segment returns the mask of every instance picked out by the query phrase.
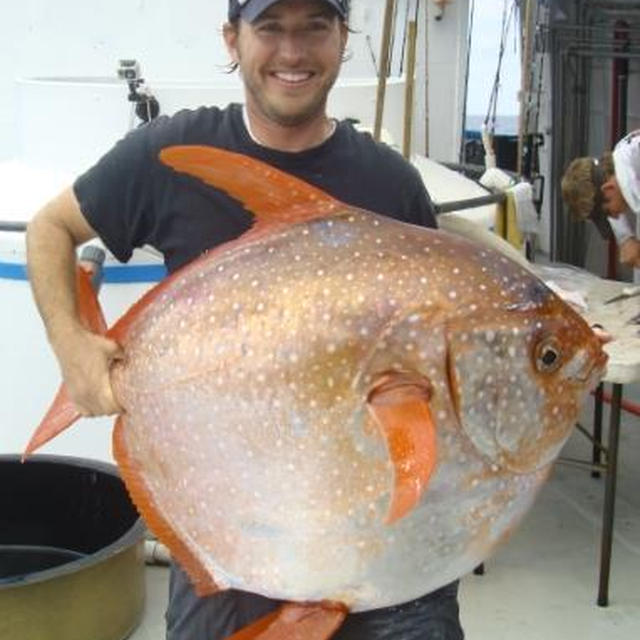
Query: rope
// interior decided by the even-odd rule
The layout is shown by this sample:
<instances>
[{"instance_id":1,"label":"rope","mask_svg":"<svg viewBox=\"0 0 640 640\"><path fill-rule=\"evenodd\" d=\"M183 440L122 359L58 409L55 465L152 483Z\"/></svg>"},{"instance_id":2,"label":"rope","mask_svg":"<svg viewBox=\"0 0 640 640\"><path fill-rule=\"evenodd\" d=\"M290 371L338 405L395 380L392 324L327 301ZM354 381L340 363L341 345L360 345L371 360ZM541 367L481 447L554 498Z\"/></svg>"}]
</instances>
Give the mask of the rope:
<instances>
[{"instance_id":1,"label":"rope","mask_svg":"<svg viewBox=\"0 0 640 640\"><path fill-rule=\"evenodd\" d=\"M469 19L467 46L466 65L463 95L462 132L460 141L459 158L459 164L464 164L465 156L465 137L464 132L466 125L468 91L470 71L470 60L473 37L473 30L475 11L475 0L471 0Z\"/></svg>"}]
</instances>

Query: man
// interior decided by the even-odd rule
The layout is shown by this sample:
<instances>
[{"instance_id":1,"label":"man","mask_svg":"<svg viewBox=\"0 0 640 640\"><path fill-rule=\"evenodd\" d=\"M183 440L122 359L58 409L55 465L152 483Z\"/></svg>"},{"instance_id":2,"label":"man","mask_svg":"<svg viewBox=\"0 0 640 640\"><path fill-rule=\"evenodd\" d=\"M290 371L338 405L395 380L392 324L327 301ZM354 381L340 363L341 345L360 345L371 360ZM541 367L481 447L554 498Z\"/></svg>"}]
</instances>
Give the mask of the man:
<instances>
[{"instance_id":1,"label":"man","mask_svg":"<svg viewBox=\"0 0 640 640\"><path fill-rule=\"evenodd\" d=\"M605 239L611 237L612 229L619 246L621 262L640 268L640 241L633 231L626 216L627 211L640 215L640 131L634 131L618 142L615 147L613 153L606 153L600 158L583 157L573 160L567 169L562 180L562 190L563 198L571 213L577 218L582 220L591 219Z\"/></svg>"},{"instance_id":2,"label":"man","mask_svg":"<svg viewBox=\"0 0 640 640\"><path fill-rule=\"evenodd\" d=\"M344 202L425 226L435 226L433 209L418 173L395 152L356 131L350 124L333 120L326 115L327 96L339 72L347 41L348 0L229 0L229 21L222 31L232 62L240 69L245 91L245 105L183 111L171 118L160 118L128 135L75 183L36 215L28 229L28 260L34 294L72 399L86 416L120 412L109 383L109 365L122 356L119 345L86 331L79 322L74 306L73 279L76 246L98 235L117 258L127 261L133 248L147 243L161 251L170 272L212 247L237 236L251 226L251 215L228 196L169 170L156 159L161 148L176 144L207 144L243 153L271 164L317 186ZM172 566L166 635L169 640L220 640L276 607L278 603L253 594L230 591L198 599L181 569ZM458 619L456 583L406 605L348 616L336 639L431 639L459 640L463 635Z\"/></svg>"}]
</instances>

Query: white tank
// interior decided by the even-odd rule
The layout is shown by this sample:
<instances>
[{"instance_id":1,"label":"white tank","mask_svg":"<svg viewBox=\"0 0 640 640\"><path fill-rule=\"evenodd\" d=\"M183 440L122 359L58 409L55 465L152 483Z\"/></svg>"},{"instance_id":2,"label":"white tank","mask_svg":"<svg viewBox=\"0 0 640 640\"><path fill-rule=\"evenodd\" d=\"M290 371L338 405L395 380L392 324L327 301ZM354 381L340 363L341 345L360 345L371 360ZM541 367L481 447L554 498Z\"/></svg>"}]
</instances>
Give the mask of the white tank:
<instances>
[{"instance_id":1,"label":"white tank","mask_svg":"<svg viewBox=\"0 0 640 640\"><path fill-rule=\"evenodd\" d=\"M60 381L59 371L30 292L26 271L25 235L23 231L0 231L0 352L2 359L0 370L0 454L21 453L54 396ZM59 172L35 169L21 162L0 163L0 190L3 194L0 210L0 221L23 225L41 205L70 183L71 177ZM100 292L100 299L110 323L125 311L164 272L160 257L144 251L137 251L128 265L121 265L108 253L103 274L105 279ZM69 455L111 461L111 419L85 419L77 428L66 432L43 448L41 452Z\"/></svg>"}]
</instances>

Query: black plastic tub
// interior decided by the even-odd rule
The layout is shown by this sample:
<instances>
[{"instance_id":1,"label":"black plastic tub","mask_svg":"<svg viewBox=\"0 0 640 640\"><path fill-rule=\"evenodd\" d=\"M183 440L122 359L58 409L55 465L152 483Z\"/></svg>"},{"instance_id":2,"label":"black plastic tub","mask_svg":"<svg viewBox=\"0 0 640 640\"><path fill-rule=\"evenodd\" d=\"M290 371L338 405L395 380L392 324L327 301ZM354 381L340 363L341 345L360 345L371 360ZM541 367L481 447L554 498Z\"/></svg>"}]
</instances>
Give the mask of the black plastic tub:
<instances>
[{"instance_id":1,"label":"black plastic tub","mask_svg":"<svg viewBox=\"0 0 640 640\"><path fill-rule=\"evenodd\" d=\"M143 612L145 596L144 567L144 525L129 497L115 466L87 459L36 455L22 464L18 455L0 455L0 639L5 640L123 640L136 628Z\"/></svg>"}]
</instances>

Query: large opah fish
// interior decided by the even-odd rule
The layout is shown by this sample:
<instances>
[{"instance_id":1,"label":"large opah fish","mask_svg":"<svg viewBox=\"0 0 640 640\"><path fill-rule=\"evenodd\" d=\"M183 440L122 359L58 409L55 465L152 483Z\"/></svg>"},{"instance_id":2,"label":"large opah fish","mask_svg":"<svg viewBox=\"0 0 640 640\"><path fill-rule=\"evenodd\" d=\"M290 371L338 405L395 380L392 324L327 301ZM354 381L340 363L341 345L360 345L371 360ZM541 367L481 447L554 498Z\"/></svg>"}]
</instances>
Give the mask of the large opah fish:
<instances>
[{"instance_id":1,"label":"large opah fish","mask_svg":"<svg viewBox=\"0 0 640 640\"><path fill-rule=\"evenodd\" d=\"M206 147L172 147L161 152L162 162L230 193L255 214L255 227L240 239L207 253L154 288L106 333L123 345L127 360L113 366L112 383L116 397L126 411L115 423L114 453L132 497L148 523L190 575L201 594L232 587L299 602L334 602L336 607L297 606L241 637L292 637L291 625L299 625L305 638L329 637L347 610L363 610L410 601L462 575L481 562L525 514L573 426L582 399L602 374L606 359L598 340L581 318L531 274L499 254L447 233L413 226L344 205L303 182L244 156ZM76 413L63 394L28 446L32 451L70 422ZM96 311L85 313L99 329Z\"/></svg>"}]
</instances>

